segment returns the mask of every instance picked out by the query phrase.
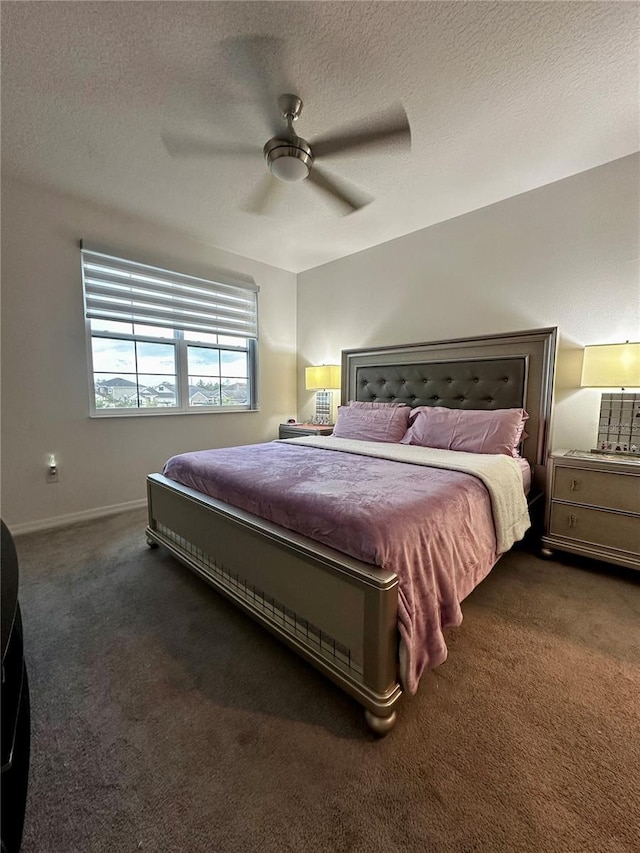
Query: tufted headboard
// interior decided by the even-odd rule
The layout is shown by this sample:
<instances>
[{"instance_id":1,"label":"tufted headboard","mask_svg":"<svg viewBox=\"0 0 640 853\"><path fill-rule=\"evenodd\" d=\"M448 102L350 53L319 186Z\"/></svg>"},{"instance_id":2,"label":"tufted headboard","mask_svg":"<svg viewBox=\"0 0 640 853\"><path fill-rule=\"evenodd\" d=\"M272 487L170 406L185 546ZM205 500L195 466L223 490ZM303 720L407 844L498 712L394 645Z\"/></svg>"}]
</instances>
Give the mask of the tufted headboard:
<instances>
[{"instance_id":1,"label":"tufted headboard","mask_svg":"<svg viewBox=\"0 0 640 853\"><path fill-rule=\"evenodd\" d=\"M350 400L392 402L403 402L413 407L433 405L467 409L525 408L529 415L526 428L529 437L523 444L522 452L531 465L536 483L542 489L544 485L544 464L546 458L557 332L556 328L542 329L464 339L361 349L344 350L342 354L342 404Z\"/></svg>"}]
</instances>

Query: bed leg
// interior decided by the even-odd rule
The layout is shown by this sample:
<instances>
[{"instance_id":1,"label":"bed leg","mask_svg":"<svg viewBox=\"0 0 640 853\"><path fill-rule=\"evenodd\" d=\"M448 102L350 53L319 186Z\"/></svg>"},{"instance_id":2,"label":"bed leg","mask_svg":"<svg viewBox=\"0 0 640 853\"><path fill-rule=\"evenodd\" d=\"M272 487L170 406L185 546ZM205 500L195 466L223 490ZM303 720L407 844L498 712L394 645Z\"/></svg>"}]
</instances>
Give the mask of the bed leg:
<instances>
[{"instance_id":1,"label":"bed leg","mask_svg":"<svg viewBox=\"0 0 640 853\"><path fill-rule=\"evenodd\" d=\"M380 716L373 714L369 709L364 709L365 717L367 724L374 734L379 737L383 737L391 731L395 724L397 716L396 710L392 712L389 716Z\"/></svg>"},{"instance_id":2,"label":"bed leg","mask_svg":"<svg viewBox=\"0 0 640 853\"><path fill-rule=\"evenodd\" d=\"M150 549L155 549L159 548L159 544L154 540L151 537L147 536L146 541Z\"/></svg>"}]
</instances>

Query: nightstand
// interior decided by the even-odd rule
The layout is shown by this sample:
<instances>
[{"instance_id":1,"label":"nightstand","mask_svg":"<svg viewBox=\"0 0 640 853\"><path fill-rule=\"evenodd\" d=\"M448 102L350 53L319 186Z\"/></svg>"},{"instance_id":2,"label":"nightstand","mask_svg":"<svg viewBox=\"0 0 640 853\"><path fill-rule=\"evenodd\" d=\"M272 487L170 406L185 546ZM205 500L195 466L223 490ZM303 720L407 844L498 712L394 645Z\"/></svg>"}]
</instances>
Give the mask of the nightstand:
<instances>
[{"instance_id":1,"label":"nightstand","mask_svg":"<svg viewBox=\"0 0 640 853\"><path fill-rule=\"evenodd\" d=\"M548 483L545 531L542 541L544 555L550 556L554 548L640 570L640 459L573 450L552 454L548 470Z\"/></svg>"},{"instance_id":2,"label":"nightstand","mask_svg":"<svg viewBox=\"0 0 640 853\"><path fill-rule=\"evenodd\" d=\"M279 439L294 438L307 435L314 435L327 436L332 434L333 430L333 425L320 425L305 423L297 423L293 424L280 424L279 429Z\"/></svg>"}]
</instances>

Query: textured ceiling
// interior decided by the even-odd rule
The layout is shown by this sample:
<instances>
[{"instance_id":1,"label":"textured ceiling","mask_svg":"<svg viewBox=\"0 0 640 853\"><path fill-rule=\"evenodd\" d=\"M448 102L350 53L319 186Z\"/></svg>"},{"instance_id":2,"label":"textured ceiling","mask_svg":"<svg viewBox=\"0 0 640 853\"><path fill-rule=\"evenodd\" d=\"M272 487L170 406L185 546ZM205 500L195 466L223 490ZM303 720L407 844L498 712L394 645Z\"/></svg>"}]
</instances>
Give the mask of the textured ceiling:
<instances>
[{"instance_id":1,"label":"textured ceiling","mask_svg":"<svg viewBox=\"0 0 640 853\"><path fill-rule=\"evenodd\" d=\"M607 162L638 150L638 4L625 2L417 2L2 2L2 161L6 172L170 226L213 245L298 272ZM308 140L357 121L363 124L397 102L403 103L413 131L410 153L397 144L382 153L333 157L326 168L375 197L374 203L344 218L306 183L283 185L267 217L242 210L267 170L262 157L216 156L172 159L162 141L163 133L199 140L262 145L271 134L264 118L265 98L287 91L298 93L306 104L295 130ZM238 37L273 36L261 80L248 75L236 48Z\"/></svg>"}]
</instances>

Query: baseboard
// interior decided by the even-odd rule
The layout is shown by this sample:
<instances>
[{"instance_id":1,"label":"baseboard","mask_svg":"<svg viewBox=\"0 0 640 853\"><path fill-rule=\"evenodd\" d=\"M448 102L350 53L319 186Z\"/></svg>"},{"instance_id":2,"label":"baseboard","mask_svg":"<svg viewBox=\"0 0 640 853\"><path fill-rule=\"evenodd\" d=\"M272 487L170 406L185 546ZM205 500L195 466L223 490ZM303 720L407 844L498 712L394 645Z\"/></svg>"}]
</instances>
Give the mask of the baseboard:
<instances>
[{"instance_id":1,"label":"baseboard","mask_svg":"<svg viewBox=\"0 0 640 853\"><path fill-rule=\"evenodd\" d=\"M74 523L96 519L142 508L148 504L145 498L120 504L96 508L20 524L13 525L9 528L13 536L17 536L29 533L42 531L66 526Z\"/></svg>"}]
</instances>

